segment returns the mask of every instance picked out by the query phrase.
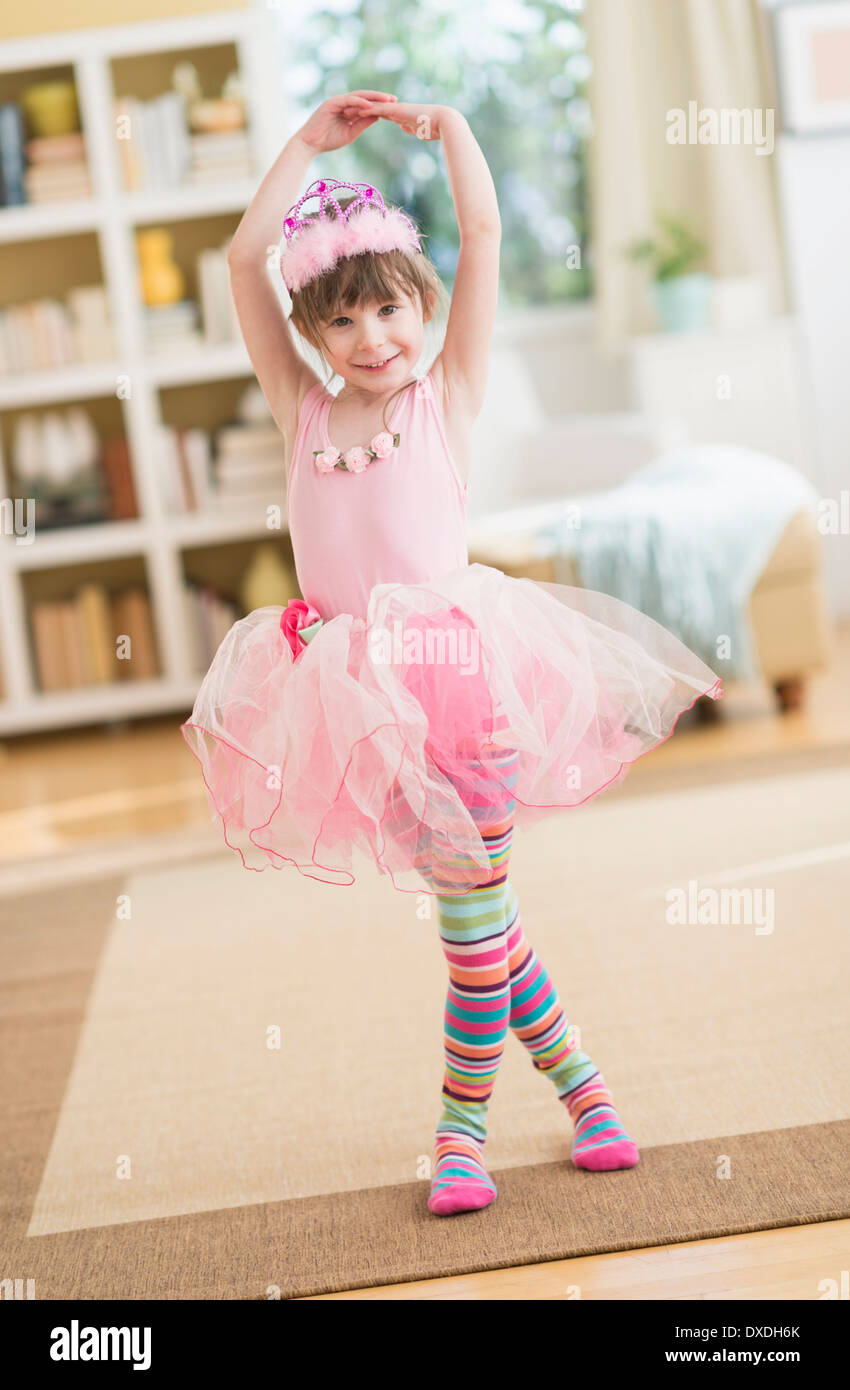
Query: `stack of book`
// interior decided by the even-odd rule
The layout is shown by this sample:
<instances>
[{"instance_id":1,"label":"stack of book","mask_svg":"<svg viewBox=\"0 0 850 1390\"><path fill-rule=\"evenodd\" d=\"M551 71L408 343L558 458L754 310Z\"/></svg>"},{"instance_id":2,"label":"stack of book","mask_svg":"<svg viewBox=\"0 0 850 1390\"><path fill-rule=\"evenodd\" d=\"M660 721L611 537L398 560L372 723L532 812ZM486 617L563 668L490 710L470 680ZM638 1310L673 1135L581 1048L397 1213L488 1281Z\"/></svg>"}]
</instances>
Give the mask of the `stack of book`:
<instances>
[{"instance_id":1,"label":"stack of book","mask_svg":"<svg viewBox=\"0 0 850 1390\"><path fill-rule=\"evenodd\" d=\"M85 286L69 290L64 303L54 299L43 299L10 306L0 312L0 375L76 364L108 361L114 358L115 352L105 291L102 286Z\"/></svg>"},{"instance_id":2,"label":"stack of book","mask_svg":"<svg viewBox=\"0 0 850 1390\"><path fill-rule=\"evenodd\" d=\"M92 191L85 151L84 135L80 132L27 139L27 125L23 110L17 101L0 101L0 206L18 206L28 204L42 204L91 197Z\"/></svg>"},{"instance_id":3,"label":"stack of book","mask_svg":"<svg viewBox=\"0 0 850 1390\"><path fill-rule=\"evenodd\" d=\"M190 670L201 673L207 670L219 645L233 624L243 615L240 606L234 602L224 598L211 588L188 581L184 587L184 610Z\"/></svg>"},{"instance_id":4,"label":"stack of book","mask_svg":"<svg viewBox=\"0 0 850 1390\"><path fill-rule=\"evenodd\" d=\"M73 597L62 600L40 600L31 605L31 623L38 684L43 692L77 688L121 680L148 679L159 675L150 604L146 591L141 587L133 587L111 594L102 583L90 582L80 586Z\"/></svg>"},{"instance_id":5,"label":"stack of book","mask_svg":"<svg viewBox=\"0 0 850 1390\"><path fill-rule=\"evenodd\" d=\"M252 160L249 133L244 129L195 133L190 136L191 163L187 173L187 182L195 186L229 182L250 177L252 173Z\"/></svg>"},{"instance_id":6,"label":"stack of book","mask_svg":"<svg viewBox=\"0 0 850 1390\"><path fill-rule=\"evenodd\" d=\"M125 188L129 191L136 191L179 187L186 182L186 175L191 163L191 156L184 100L177 92L168 92L145 102L131 96L119 98L115 103L116 129Z\"/></svg>"},{"instance_id":7,"label":"stack of book","mask_svg":"<svg viewBox=\"0 0 850 1390\"><path fill-rule=\"evenodd\" d=\"M147 345L152 357L174 356L185 350L196 352L205 346L204 336L198 327L199 307L195 300L187 299L166 305L145 306L143 310Z\"/></svg>"},{"instance_id":8,"label":"stack of book","mask_svg":"<svg viewBox=\"0 0 850 1390\"><path fill-rule=\"evenodd\" d=\"M72 288L66 295L76 362L101 362L115 357L115 346L110 319L108 302L105 288L101 286L83 286Z\"/></svg>"},{"instance_id":9,"label":"stack of book","mask_svg":"<svg viewBox=\"0 0 850 1390\"><path fill-rule=\"evenodd\" d=\"M24 175L24 184L28 203L39 204L85 198L93 195L86 158L84 137L81 132L62 135L41 137L28 140L25 150L29 166Z\"/></svg>"},{"instance_id":10,"label":"stack of book","mask_svg":"<svg viewBox=\"0 0 850 1390\"><path fill-rule=\"evenodd\" d=\"M285 489L285 463L283 439L276 425L258 422L224 426L217 431L214 467L215 489L213 496L216 504L227 507L255 502L266 505L279 504Z\"/></svg>"}]
</instances>

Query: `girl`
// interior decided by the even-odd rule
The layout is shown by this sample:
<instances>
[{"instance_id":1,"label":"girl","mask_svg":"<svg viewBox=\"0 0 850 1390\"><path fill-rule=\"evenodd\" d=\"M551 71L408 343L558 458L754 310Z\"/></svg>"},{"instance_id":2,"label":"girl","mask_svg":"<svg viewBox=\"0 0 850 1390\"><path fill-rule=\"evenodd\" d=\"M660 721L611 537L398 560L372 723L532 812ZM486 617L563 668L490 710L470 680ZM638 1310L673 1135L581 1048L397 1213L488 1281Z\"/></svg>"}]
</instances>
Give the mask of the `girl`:
<instances>
[{"instance_id":1,"label":"girl","mask_svg":"<svg viewBox=\"0 0 850 1390\"><path fill-rule=\"evenodd\" d=\"M490 171L463 115L447 106L410 106L385 93L362 90L326 100L289 141L261 185L231 243L228 260L236 309L253 365L285 443L288 522L302 599L258 609L236 623L220 646L182 732L199 762L226 841L252 869L288 866L329 883L352 884L352 850L362 851L400 890L434 895L449 975L444 1031L445 1071L428 1208L439 1216L484 1207L497 1195L483 1158L488 1104L509 1028L516 1033L568 1112L574 1128L572 1160L590 1170L631 1168L640 1158L597 1067L579 1047L548 974L527 940L508 870L513 829L564 807L579 805L624 777L631 762L670 735L681 712L705 694L720 699L722 683L704 663L657 623L611 596L558 584L541 584L468 562L465 529L470 427L483 403L499 282L500 217ZM443 146L460 237L460 254L443 347L425 375L415 376L426 324L446 295L412 221L370 185L318 180L292 204L313 156L348 145L379 118ZM298 352L265 270L269 248L292 299L291 323L345 385L333 396ZM282 208L288 208L279 247L275 230Z\"/></svg>"}]
</instances>

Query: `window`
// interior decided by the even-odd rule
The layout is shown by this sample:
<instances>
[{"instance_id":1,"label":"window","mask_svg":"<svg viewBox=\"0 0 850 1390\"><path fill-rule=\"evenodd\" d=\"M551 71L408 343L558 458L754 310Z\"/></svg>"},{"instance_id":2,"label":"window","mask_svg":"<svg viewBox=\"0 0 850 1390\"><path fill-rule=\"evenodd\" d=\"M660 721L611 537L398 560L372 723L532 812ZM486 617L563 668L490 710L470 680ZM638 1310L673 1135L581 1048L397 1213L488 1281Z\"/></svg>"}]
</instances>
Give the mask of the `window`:
<instances>
[{"instance_id":1,"label":"window","mask_svg":"<svg viewBox=\"0 0 850 1390\"><path fill-rule=\"evenodd\" d=\"M591 67L582 20L583 0L426 0L415 6L392 0L287 0L277 13L281 29L282 76L292 105L293 130L330 94L363 88L392 91L400 101L454 105L465 114L486 157L498 195L503 234L501 265L503 302L518 306L583 298L589 294L585 144L591 128L586 89ZM428 234L427 250L450 287L458 254L457 230L439 148L380 121L351 146L317 158L311 176L375 182L387 199L406 208Z\"/></svg>"}]
</instances>

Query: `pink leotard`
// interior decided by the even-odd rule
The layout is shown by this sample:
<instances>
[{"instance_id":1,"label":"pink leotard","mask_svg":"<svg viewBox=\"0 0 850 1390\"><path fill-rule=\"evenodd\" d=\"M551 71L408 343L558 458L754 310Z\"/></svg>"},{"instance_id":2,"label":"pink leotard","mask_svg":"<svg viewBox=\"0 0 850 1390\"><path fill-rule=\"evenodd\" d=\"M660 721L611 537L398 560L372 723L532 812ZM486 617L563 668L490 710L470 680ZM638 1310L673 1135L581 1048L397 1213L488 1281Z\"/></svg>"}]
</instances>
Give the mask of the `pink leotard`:
<instances>
[{"instance_id":1,"label":"pink leotard","mask_svg":"<svg viewBox=\"0 0 850 1390\"><path fill-rule=\"evenodd\" d=\"M365 619L370 590L379 583L422 583L467 565L466 518L467 489L461 481L447 444L441 402L431 373L407 385L392 405L387 432L400 434L400 446L385 458L372 460L360 474L339 468L323 473L315 465L313 450L331 447L327 426L333 395L317 382L303 399L293 451L287 498L287 513L298 581L303 596L327 620L345 612Z\"/></svg>"}]
</instances>

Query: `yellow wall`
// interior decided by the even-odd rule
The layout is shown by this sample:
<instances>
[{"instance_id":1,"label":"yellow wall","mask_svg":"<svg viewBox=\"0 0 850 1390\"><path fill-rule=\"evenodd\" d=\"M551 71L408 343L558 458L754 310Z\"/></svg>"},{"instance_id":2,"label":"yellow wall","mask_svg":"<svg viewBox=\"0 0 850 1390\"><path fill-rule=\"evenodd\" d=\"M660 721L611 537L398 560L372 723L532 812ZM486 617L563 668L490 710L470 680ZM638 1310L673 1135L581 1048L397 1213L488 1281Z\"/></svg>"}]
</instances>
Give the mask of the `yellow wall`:
<instances>
[{"instance_id":1,"label":"yellow wall","mask_svg":"<svg viewBox=\"0 0 850 1390\"><path fill-rule=\"evenodd\" d=\"M198 14L247 8L251 0L124 0L120 5L112 0L65 0L40 0L34 5L3 5L0 20L0 38L7 39L32 36L71 30L178 17L182 15Z\"/></svg>"}]
</instances>

